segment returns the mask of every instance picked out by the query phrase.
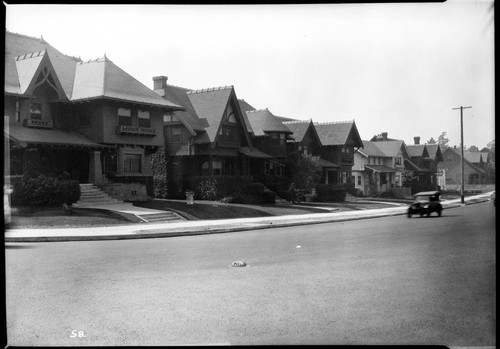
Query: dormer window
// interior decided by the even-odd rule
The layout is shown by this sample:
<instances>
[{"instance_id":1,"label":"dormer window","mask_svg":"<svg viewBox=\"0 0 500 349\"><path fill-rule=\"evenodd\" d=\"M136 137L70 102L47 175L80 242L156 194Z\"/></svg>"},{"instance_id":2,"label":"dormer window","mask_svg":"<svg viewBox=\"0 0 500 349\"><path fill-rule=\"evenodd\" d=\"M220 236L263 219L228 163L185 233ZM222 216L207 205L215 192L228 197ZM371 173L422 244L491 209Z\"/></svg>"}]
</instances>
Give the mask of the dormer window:
<instances>
[{"instance_id":1,"label":"dormer window","mask_svg":"<svg viewBox=\"0 0 500 349\"><path fill-rule=\"evenodd\" d=\"M130 126L132 125L131 109L125 108L118 108L118 121L119 125Z\"/></svg>"},{"instance_id":2,"label":"dormer window","mask_svg":"<svg viewBox=\"0 0 500 349\"><path fill-rule=\"evenodd\" d=\"M30 119L33 120L42 120L42 104L40 103L31 102L30 105Z\"/></svg>"},{"instance_id":3,"label":"dormer window","mask_svg":"<svg viewBox=\"0 0 500 349\"><path fill-rule=\"evenodd\" d=\"M148 129L151 125L151 123L150 112L148 111L139 110L138 113L138 126L141 127L148 127Z\"/></svg>"}]
</instances>

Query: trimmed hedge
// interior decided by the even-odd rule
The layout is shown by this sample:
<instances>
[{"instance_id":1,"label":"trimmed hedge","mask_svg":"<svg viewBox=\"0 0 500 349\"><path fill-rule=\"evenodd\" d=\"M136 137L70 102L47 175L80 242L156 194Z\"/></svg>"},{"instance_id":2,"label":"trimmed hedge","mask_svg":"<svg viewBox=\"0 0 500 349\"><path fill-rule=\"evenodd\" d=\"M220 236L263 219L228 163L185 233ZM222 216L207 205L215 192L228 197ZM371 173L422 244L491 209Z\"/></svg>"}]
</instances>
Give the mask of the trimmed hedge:
<instances>
[{"instance_id":1,"label":"trimmed hedge","mask_svg":"<svg viewBox=\"0 0 500 349\"><path fill-rule=\"evenodd\" d=\"M12 202L12 206L58 206L64 204L71 204L77 202L80 197L80 187L78 181L74 180L66 180L40 175L36 177L31 177L26 175L13 182L13 192L11 198Z\"/></svg>"}]
</instances>

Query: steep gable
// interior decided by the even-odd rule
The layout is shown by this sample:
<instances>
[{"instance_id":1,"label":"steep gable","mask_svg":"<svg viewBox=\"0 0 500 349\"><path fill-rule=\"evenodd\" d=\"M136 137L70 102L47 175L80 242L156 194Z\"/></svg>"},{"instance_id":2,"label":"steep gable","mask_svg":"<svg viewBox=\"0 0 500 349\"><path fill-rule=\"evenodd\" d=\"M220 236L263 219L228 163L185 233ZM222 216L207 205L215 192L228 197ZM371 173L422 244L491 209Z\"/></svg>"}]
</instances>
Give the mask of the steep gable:
<instances>
[{"instance_id":1,"label":"steep gable","mask_svg":"<svg viewBox=\"0 0 500 349\"><path fill-rule=\"evenodd\" d=\"M196 114L201 122L207 125L205 128L206 141L215 145L219 132L224 116L229 114L226 112L231 109L242 132L247 144L251 145L244 117L239 105L233 86L220 87L188 91L186 92Z\"/></svg>"},{"instance_id":2,"label":"steep gable","mask_svg":"<svg viewBox=\"0 0 500 349\"><path fill-rule=\"evenodd\" d=\"M312 121L313 120L307 121L286 121L282 122L286 127L292 131L292 137L294 141L299 143L303 141L304 137L308 134L311 134L312 138L316 140L318 144L321 144L319 137Z\"/></svg>"},{"instance_id":3,"label":"steep gable","mask_svg":"<svg viewBox=\"0 0 500 349\"><path fill-rule=\"evenodd\" d=\"M319 123L319 122L314 123L317 132L322 145L345 145L349 143L355 147L363 147L363 142L360 137L355 124L354 120L350 121L332 122Z\"/></svg>"},{"instance_id":4,"label":"steep gable","mask_svg":"<svg viewBox=\"0 0 500 349\"><path fill-rule=\"evenodd\" d=\"M45 83L47 83L57 94L59 99L67 99L66 95L52 65L47 51L40 51L16 57L16 65L19 81L19 93L22 94L31 95L35 89Z\"/></svg>"},{"instance_id":5,"label":"steep gable","mask_svg":"<svg viewBox=\"0 0 500 349\"><path fill-rule=\"evenodd\" d=\"M16 58L25 56L34 52L38 52L45 51L50 58L51 63L59 81L68 99L71 96L76 63L82 60L78 58L65 55L53 47L42 38L36 38L9 32L7 31L5 35L5 74L4 87L6 93L21 94L21 85L19 78L18 70L16 64Z\"/></svg>"}]
</instances>

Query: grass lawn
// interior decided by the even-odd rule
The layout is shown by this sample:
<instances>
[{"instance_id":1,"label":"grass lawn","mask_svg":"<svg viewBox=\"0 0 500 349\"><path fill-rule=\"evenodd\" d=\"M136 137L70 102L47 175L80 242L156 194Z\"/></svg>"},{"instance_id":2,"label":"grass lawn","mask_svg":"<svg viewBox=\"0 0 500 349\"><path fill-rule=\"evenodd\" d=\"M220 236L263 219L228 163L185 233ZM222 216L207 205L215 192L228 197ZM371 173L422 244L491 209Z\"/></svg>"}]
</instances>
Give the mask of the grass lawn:
<instances>
[{"instance_id":1,"label":"grass lawn","mask_svg":"<svg viewBox=\"0 0 500 349\"><path fill-rule=\"evenodd\" d=\"M329 211L317 208L297 207L285 205L250 205L230 204L208 201L198 201L193 205L188 205L184 202L180 201L162 200L151 200L146 202L138 202L134 203L135 206L161 210L173 210L179 212L180 214L185 213L193 218L205 220L216 219L225 219L275 216L297 214L318 213L324 213Z\"/></svg>"},{"instance_id":2,"label":"grass lawn","mask_svg":"<svg viewBox=\"0 0 500 349\"><path fill-rule=\"evenodd\" d=\"M41 209L32 213L20 215L11 215L11 224L7 227L10 229L19 229L34 228L38 229L51 228L85 227L116 225L130 224L130 222L112 217L98 216L89 216L75 215L69 216L61 209L54 208L52 209Z\"/></svg>"}]
</instances>

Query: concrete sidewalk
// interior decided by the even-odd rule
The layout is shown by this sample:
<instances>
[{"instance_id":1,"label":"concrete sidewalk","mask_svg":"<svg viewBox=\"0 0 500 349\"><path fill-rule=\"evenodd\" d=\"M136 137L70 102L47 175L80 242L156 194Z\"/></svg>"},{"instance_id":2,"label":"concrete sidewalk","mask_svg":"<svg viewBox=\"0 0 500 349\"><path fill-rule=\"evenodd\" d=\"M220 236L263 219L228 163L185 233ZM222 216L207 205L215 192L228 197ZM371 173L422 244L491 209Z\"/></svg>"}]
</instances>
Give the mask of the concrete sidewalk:
<instances>
[{"instance_id":1,"label":"concrete sidewalk","mask_svg":"<svg viewBox=\"0 0 500 349\"><path fill-rule=\"evenodd\" d=\"M250 230L335 222L399 215L407 214L407 206L399 206L387 208L356 211L350 211L326 213L318 213L295 215L218 220L202 220L171 223L142 223L126 225L101 227L38 229L13 229L5 231L5 242L38 242L61 241L81 241L104 240L133 239L170 237L222 233ZM492 199L495 191L465 198L466 204L488 201ZM460 199L442 201L443 209L462 206Z\"/></svg>"}]
</instances>

